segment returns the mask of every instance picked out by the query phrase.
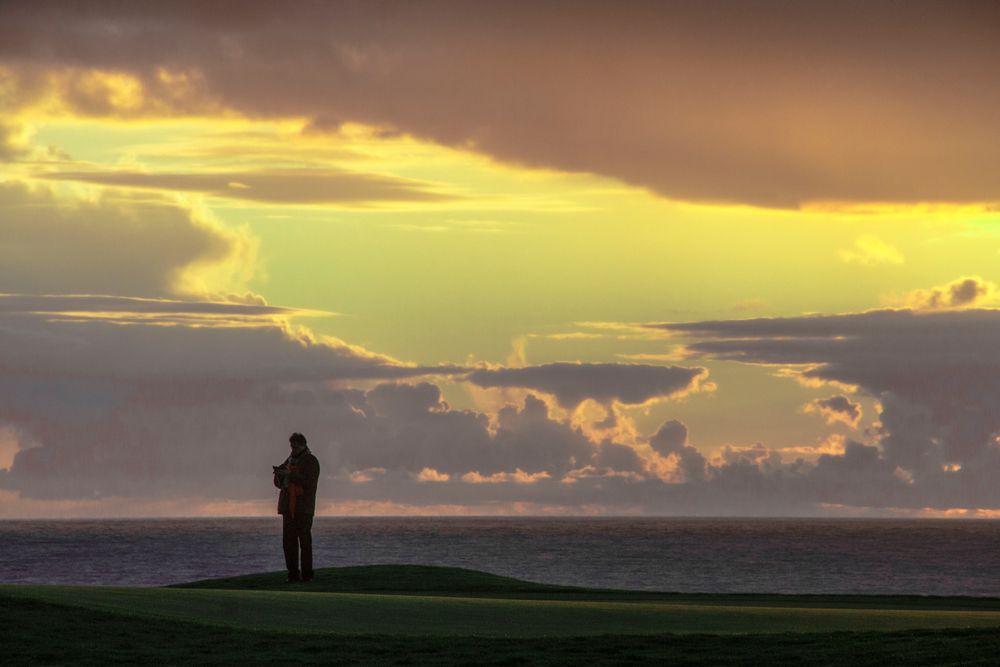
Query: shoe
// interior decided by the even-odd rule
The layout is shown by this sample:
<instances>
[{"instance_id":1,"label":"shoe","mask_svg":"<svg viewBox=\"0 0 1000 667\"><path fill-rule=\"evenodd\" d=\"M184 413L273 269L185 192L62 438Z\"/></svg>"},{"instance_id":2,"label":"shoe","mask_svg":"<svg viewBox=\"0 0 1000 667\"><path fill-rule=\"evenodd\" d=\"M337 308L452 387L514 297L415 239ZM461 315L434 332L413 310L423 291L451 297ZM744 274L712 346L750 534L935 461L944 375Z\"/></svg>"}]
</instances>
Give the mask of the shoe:
<instances>
[{"instance_id":1,"label":"shoe","mask_svg":"<svg viewBox=\"0 0 1000 667\"><path fill-rule=\"evenodd\" d=\"M309 582L313 581L313 577L314 578L312 574L307 574L309 575L303 575L302 577L302 581L305 582Z\"/></svg>"},{"instance_id":2,"label":"shoe","mask_svg":"<svg viewBox=\"0 0 1000 667\"><path fill-rule=\"evenodd\" d=\"M298 573L289 573L286 579L286 583L296 583L301 581L300 577Z\"/></svg>"}]
</instances>

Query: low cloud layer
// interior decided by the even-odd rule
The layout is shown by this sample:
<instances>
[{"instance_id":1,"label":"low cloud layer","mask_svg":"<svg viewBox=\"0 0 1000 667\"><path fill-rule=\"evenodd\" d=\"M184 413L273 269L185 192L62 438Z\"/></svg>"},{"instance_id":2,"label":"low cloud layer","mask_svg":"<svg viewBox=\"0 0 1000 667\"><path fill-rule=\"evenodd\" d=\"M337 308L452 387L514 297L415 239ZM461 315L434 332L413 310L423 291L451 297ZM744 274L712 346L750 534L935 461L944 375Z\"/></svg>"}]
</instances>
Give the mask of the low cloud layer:
<instances>
[{"instance_id":1,"label":"low cloud layer","mask_svg":"<svg viewBox=\"0 0 1000 667\"><path fill-rule=\"evenodd\" d=\"M601 403L641 404L657 398L664 398L698 390L700 383L707 375L707 369L633 364L597 363L551 363L526 368L486 369L473 372L466 379L481 387L514 387L531 389L553 395L566 408L573 409L586 400L591 399Z\"/></svg>"},{"instance_id":2,"label":"low cloud layer","mask_svg":"<svg viewBox=\"0 0 1000 667\"><path fill-rule=\"evenodd\" d=\"M408 377L425 374L462 372L464 368L452 366L412 366L330 337L317 336L281 321L213 318L210 326L205 326L203 309L196 302L192 316L182 326L175 312L170 326L161 326L164 322L141 323L120 318L7 314L0 316L0 365L8 374L8 379L24 376L40 378L107 377L156 380L166 378L270 379L281 382Z\"/></svg>"},{"instance_id":3,"label":"low cloud layer","mask_svg":"<svg viewBox=\"0 0 1000 667\"><path fill-rule=\"evenodd\" d=\"M316 314L329 314L270 305L260 297L249 293L242 296L232 295L228 301L196 301L161 298L147 298L101 295L50 295L0 294L0 313L32 315L46 314L52 316L104 319L119 322L128 318L176 318L180 320L188 318L204 318L208 323L212 317L219 317L222 324L234 322L240 318L254 319Z\"/></svg>"},{"instance_id":4,"label":"low cloud layer","mask_svg":"<svg viewBox=\"0 0 1000 667\"><path fill-rule=\"evenodd\" d=\"M48 104L80 114L127 116L202 115L230 110L250 116L306 118L317 132L352 121L475 150L514 163L607 175L682 200L795 207L807 202L994 202L1000 199L995 172L1000 141L994 110L999 106L1000 46L996 5L972 2L757 3L751 6L640 2L606 3L311 3L292 12L264 2L191 4L7 2L0 32L0 61L5 67L6 88L18 104Z\"/></svg>"},{"instance_id":5,"label":"low cloud layer","mask_svg":"<svg viewBox=\"0 0 1000 667\"><path fill-rule=\"evenodd\" d=\"M805 380L855 386L879 400L881 410L871 446L850 442L843 457L820 457L821 465L858 468L851 474L872 479L865 494L852 500L852 504L890 505L904 501L908 506L1000 508L1000 493L994 481L1000 473L1000 414L994 408L1000 401L1000 310L977 310L922 312L887 310L845 315L667 324L657 326L695 338L687 347L692 356L739 361L752 364L797 365L793 373Z\"/></svg>"},{"instance_id":6,"label":"low cloud layer","mask_svg":"<svg viewBox=\"0 0 1000 667\"><path fill-rule=\"evenodd\" d=\"M532 394L493 413L452 408L434 383L382 383L368 389L344 388L327 380L342 378L399 378L408 374L461 373L461 368L415 368L347 346L298 339L288 330L258 326L230 330L208 327L121 326L101 321L51 322L51 313L6 313L2 323L0 411L7 467L0 471L0 487L20 503L61 508L118 502L153 507L218 507L220 502L266 507L273 494L266 468L284 457L288 432L306 432L325 469L320 492L327 512L343 507L490 508L673 514L823 514L859 508L875 511L1000 507L995 480L1000 471L1000 420L990 408L1000 397L995 346L1000 320L999 311L967 311L921 314L887 311L852 315L666 325L701 339L689 345L691 353L752 363L795 364L802 378L853 385L879 399L879 421L859 440L844 439L805 458L760 444L726 446L710 457L684 423L670 418L649 435L602 437L552 413L544 401ZM860 406L842 394L815 402L822 415L860 419ZM561 376L561 364L508 370L568 381L595 369L580 368ZM624 397L595 383L578 395L616 401ZM170 336L193 336L177 349L202 350L187 360L174 355ZM11 336L30 319L39 331ZM87 338L86 331L97 331L106 348ZM572 392L562 398L570 405L579 397ZM632 395L639 402L649 389Z\"/></svg>"},{"instance_id":7,"label":"low cloud layer","mask_svg":"<svg viewBox=\"0 0 1000 667\"><path fill-rule=\"evenodd\" d=\"M201 218L190 210L168 203L106 197L94 200L57 197L50 191L10 181L0 184L0 292L26 294L110 294L141 297L170 296L199 289L198 272L210 268L220 283L238 283L254 263L255 245L251 239Z\"/></svg>"},{"instance_id":8,"label":"low cloud layer","mask_svg":"<svg viewBox=\"0 0 1000 667\"><path fill-rule=\"evenodd\" d=\"M183 191L198 192L222 198L281 204L326 204L362 206L386 202L448 201L458 197L434 191L430 184L414 180L326 168L308 169L277 169L222 173L152 173L129 171L50 172L41 176L47 179L77 181L110 186L162 190L170 192Z\"/></svg>"},{"instance_id":9,"label":"low cloud layer","mask_svg":"<svg viewBox=\"0 0 1000 667\"><path fill-rule=\"evenodd\" d=\"M19 448L9 469L0 471L0 488L37 507L117 503L161 508L186 499L190 508L228 503L268 507L274 495L268 468L286 456L288 434L294 428L306 433L323 466L320 493L321 507L332 508L369 504L395 507L512 508L520 506L568 512L591 511L670 514L806 514L822 512L825 504L867 502L876 505L890 493L906 506L908 489L874 448L850 442L842 456L821 456L817 464L784 463L765 447L728 448L724 458L709 462L686 439L686 426L672 420L649 439L652 453L640 455L633 446L610 441L594 442L569 424L552 418L543 401L529 395L522 405L506 406L496 417L448 407L436 386L384 384L366 391L303 385L283 387L269 383L216 382L193 384L147 384L122 393L108 387L101 405L84 411L67 403L46 406L46 419L31 405L5 415Z\"/></svg>"}]
</instances>

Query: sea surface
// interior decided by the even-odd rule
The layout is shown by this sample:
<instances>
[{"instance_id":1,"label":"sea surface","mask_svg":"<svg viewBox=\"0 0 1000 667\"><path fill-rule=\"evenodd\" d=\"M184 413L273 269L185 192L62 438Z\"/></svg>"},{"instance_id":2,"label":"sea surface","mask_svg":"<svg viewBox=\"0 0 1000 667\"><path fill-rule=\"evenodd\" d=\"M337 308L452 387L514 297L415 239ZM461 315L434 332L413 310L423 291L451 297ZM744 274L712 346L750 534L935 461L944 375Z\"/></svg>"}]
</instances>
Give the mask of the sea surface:
<instances>
[{"instance_id":1,"label":"sea surface","mask_svg":"<svg viewBox=\"0 0 1000 667\"><path fill-rule=\"evenodd\" d=\"M313 530L316 567L389 563L406 563L457 566L547 583L644 590L719 593L739 592L958 595L1000 597L1000 520L569 518L320 518L316 519ZM158 586L201 579L283 569L280 517L268 518L122 520L0 520L0 582Z\"/></svg>"}]
</instances>

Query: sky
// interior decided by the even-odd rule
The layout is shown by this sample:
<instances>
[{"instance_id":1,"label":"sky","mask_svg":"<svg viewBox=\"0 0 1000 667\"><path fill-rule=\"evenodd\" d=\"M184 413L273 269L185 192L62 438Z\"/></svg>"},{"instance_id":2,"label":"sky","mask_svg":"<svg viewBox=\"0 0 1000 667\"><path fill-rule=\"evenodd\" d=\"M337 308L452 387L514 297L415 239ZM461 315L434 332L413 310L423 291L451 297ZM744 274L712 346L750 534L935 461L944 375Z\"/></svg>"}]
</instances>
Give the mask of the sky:
<instances>
[{"instance_id":1,"label":"sky","mask_svg":"<svg viewBox=\"0 0 1000 667\"><path fill-rule=\"evenodd\" d=\"M322 466L317 513L324 515L603 515L1000 517L1000 21L998 6L987 2L420 2L5 2L0 13L0 518L269 515L276 510L269 469L287 456L289 433L303 431Z\"/></svg>"}]
</instances>

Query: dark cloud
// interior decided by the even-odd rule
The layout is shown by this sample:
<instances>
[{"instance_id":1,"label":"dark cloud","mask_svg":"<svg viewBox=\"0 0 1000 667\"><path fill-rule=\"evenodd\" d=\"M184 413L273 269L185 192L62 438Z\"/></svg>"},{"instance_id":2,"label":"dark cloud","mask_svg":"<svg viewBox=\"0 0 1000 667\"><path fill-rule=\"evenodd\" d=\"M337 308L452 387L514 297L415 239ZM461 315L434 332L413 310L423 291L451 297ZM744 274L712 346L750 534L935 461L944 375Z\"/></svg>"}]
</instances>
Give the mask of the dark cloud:
<instances>
[{"instance_id":1,"label":"dark cloud","mask_svg":"<svg viewBox=\"0 0 1000 667\"><path fill-rule=\"evenodd\" d=\"M851 401L846 395L836 395L823 399L816 399L805 406L806 412L815 412L823 416L829 425L839 421L851 427L856 428L862 416L862 409L860 404Z\"/></svg>"},{"instance_id":2,"label":"dark cloud","mask_svg":"<svg viewBox=\"0 0 1000 667\"><path fill-rule=\"evenodd\" d=\"M916 357L921 346L935 353L927 359L928 363L972 363L984 349L993 358L990 339L1000 317L1000 311L991 309L975 309L947 312L926 312L885 309L852 314L712 321L647 325L652 328L686 334L700 340L689 346L690 352L751 363L808 364L828 355L856 354L857 367L871 359L903 363Z\"/></svg>"},{"instance_id":3,"label":"dark cloud","mask_svg":"<svg viewBox=\"0 0 1000 667\"><path fill-rule=\"evenodd\" d=\"M216 316L223 318L261 318L290 317L296 315L320 314L320 311L306 311L267 304L262 298L251 295L242 297L234 296L232 301L202 301L98 295L44 295L0 294L0 313L29 314L74 315L117 319L132 316L196 317L209 318Z\"/></svg>"},{"instance_id":4,"label":"dark cloud","mask_svg":"<svg viewBox=\"0 0 1000 667\"><path fill-rule=\"evenodd\" d=\"M649 444L657 453L663 456L675 456L684 479L688 481L698 481L704 479L706 475L706 460L699 450L689 445L687 441L688 431L685 425L676 420L670 420L663 424L660 428L650 439Z\"/></svg>"},{"instance_id":5,"label":"dark cloud","mask_svg":"<svg viewBox=\"0 0 1000 667\"><path fill-rule=\"evenodd\" d=\"M611 441L604 441L601 445L593 459L595 466L604 471L616 471L636 473L641 473L644 467L641 459L633 447Z\"/></svg>"},{"instance_id":6,"label":"dark cloud","mask_svg":"<svg viewBox=\"0 0 1000 667\"><path fill-rule=\"evenodd\" d=\"M0 59L10 70L11 91L26 101L40 96L39 88L55 84L67 106L80 113L120 115L203 114L230 108L252 116L309 118L314 129L355 121L479 151L517 163L608 175L677 199L793 207L809 201L997 202L1000 134L994 111L1000 104L1000 47L998 9L993 3L947 2L730 3L724 6L696 2L510 3L310 3L291 12L269 3L141 3L9 2L0 31ZM141 83L141 95L119 100L113 84L92 74L93 69L132 75Z\"/></svg>"},{"instance_id":7,"label":"dark cloud","mask_svg":"<svg viewBox=\"0 0 1000 667\"><path fill-rule=\"evenodd\" d=\"M296 169L288 168L225 173L151 173L128 171L52 172L38 175L46 179L79 181L104 185L161 190L202 192L217 197L283 204L334 204L363 206L395 201L447 201L457 199L457 196L434 191L432 185L425 182L396 177L326 168Z\"/></svg>"},{"instance_id":8,"label":"dark cloud","mask_svg":"<svg viewBox=\"0 0 1000 667\"><path fill-rule=\"evenodd\" d=\"M628 404L640 404L656 398L673 396L697 389L700 381L708 375L704 368L692 368L610 363L551 363L524 368L490 369L477 370L468 376L469 381L481 387L516 387L532 389L554 395L563 406L573 409L588 398L606 404L612 401Z\"/></svg>"},{"instance_id":9,"label":"dark cloud","mask_svg":"<svg viewBox=\"0 0 1000 667\"><path fill-rule=\"evenodd\" d=\"M143 297L156 296L177 296L185 271L199 266L232 264L232 273L240 273L252 260L252 244L239 234L201 220L189 210L165 203L103 199L93 201L60 199L43 189L31 189L15 181L0 183L0 287L3 292L29 294L112 294Z\"/></svg>"},{"instance_id":10,"label":"dark cloud","mask_svg":"<svg viewBox=\"0 0 1000 667\"><path fill-rule=\"evenodd\" d=\"M367 403L372 409L372 414L390 418L407 419L422 416L430 412L443 412L448 410L448 406L442 399L439 388L432 384L424 383L416 386L408 385L395 385L387 384L381 385L370 391L366 397Z\"/></svg>"},{"instance_id":11,"label":"dark cloud","mask_svg":"<svg viewBox=\"0 0 1000 667\"><path fill-rule=\"evenodd\" d=\"M917 290L909 294L906 299L907 304L915 308L929 310L969 308L984 305L995 295L997 288L995 284L975 276L958 279L942 286L924 290Z\"/></svg>"},{"instance_id":12,"label":"dark cloud","mask_svg":"<svg viewBox=\"0 0 1000 667\"><path fill-rule=\"evenodd\" d=\"M905 498L907 503L930 507L1000 507L1000 490L985 481L1000 474L1000 412L994 407L1000 403L1000 310L970 310L921 313L887 310L845 315L689 323L657 326L696 337L688 349L694 355L761 364L800 365L796 373L805 379L854 385L881 402L880 422L873 433L878 450L856 450L856 461L872 461L871 474L884 478L887 468L895 482L868 489L869 495L855 499L861 505L878 498L881 506ZM845 464L839 456L820 460L821 468L832 471ZM905 493L898 488L904 482Z\"/></svg>"},{"instance_id":13,"label":"dark cloud","mask_svg":"<svg viewBox=\"0 0 1000 667\"><path fill-rule=\"evenodd\" d=\"M328 389L318 385L299 386L214 380L193 384L186 381L119 383L109 387L102 400L67 387L62 404L50 399L58 393L45 391L50 400L37 408L28 400L6 400L18 391L14 383L0 382L0 418L14 428L24 445L0 485L30 498L88 498L108 496L156 497L194 495L240 499L269 497L267 463L285 456L287 433L296 428L307 434L327 473L324 483L327 499L364 497L366 485L348 482L353 472L378 470L377 480L413 482L427 468L466 491L467 501L477 495L466 490L480 485L460 481L462 476L513 480L517 470L546 479L549 474L560 476L591 461L600 450L577 430L549 419L543 402L530 396L522 408L511 407L500 414L498 428L491 432L489 418L479 413L447 409L435 385L381 385L369 391ZM379 487L384 499L394 500L394 494ZM618 453L616 457L634 466L636 462Z\"/></svg>"},{"instance_id":14,"label":"dark cloud","mask_svg":"<svg viewBox=\"0 0 1000 667\"><path fill-rule=\"evenodd\" d=\"M796 515L829 512L829 507L918 508L927 506L958 507L979 494L983 507L992 507L988 489L970 492L957 483L940 491L930 506L926 489L902 475L877 447L848 441L841 455L821 455L816 463L787 462L763 445L725 448L718 460L707 461L686 440L687 427L675 421L665 423L648 441L657 453L676 463L678 473L667 479L657 475L631 445L613 441L593 442L570 424L552 419L542 401L529 395L522 406L507 406L492 420L486 414L448 407L436 386L384 384L369 390L337 389L317 383L279 383L236 380L63 382L59 390L5 374L0 381L0 418L21 446L9 471L0 471L0 487L28 500L115 500L128 506L164 499L274 501L268 468L285 456L288 432L303 431L323 463L322 503L374 502L429 506L486 506L507 503L540 507L696 515Z\"/></svg>"},{"instance_id":15,"label":"dark cloud","mask_svg":"<svg viewBox=\"0 0 1000 667\"><path fill-rule=\"evenodd\" d=\"M683 447L687 445L688 430L684 424L676 420L670 420L662 425L655 435L651 438L650 443L654 450L663 455L667 455L680 451Z\"/></svg>"},{"instance_id":16,"label":"dark cloud","mask_svg":"<svg viewBox=\"0 0 1000 667\"><path fill-rule=\"evenodd\" d=\"M37 315L9 314L0 317L0 368L18 375L61 378L206 379L210 378L283 381L305 381L409 377L430 374L456 374L468 369L454 366L418 366L406 364L330 337L317 337L279 321L247 321L240 316L230 320L217 319L213 326L205 326L202 320L188 327L175 321L173 326L161 326L157 323L123 325L116 319L86 319Z\"/></svg>"},{"instance_id":17,"label":"dark cloud","mask_svg":"<svg viewBox=\"0 0 1000 667\"><path fill-rule=\"evenodd\" d=\"M373 431L363 438L341 437L341 465L347 469L375 467L415 474L426 468L457 478L471 471L486 476L519 470L529 473L545 472L560 477L577 465L591 460L597 448L580 431L549 418L545 403L529 395L522 407L508 406L497 415L495 432L491 433L488 416L480 413L450 409L442 402L439 389L433 385L382 385L368 392L362 408Z\"/></svg>"}]
</instances>

